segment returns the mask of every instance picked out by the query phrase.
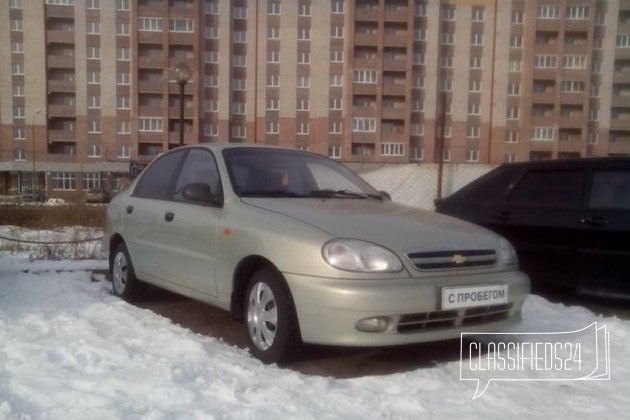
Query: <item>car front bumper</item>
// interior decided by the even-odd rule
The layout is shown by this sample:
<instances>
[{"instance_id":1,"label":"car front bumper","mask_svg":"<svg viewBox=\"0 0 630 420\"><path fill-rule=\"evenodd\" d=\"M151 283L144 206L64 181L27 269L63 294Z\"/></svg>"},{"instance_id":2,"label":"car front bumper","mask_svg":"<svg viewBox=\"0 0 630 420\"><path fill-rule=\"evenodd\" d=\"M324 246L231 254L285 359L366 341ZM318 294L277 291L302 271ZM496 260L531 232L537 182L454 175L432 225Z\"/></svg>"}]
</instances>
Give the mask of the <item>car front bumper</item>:
<instances>
[{"instance_id":1,"label":"car front bumper","mask_svg":"<svg viewBox=\"0 0 630 420\"><path fill-rule=\"evenodd\" d=\"M520 321L521 307L530 290L529 278L519 271L502 272L468 275L402 279L362 280L346 280L314 277L284 273L295 303L302 338L305 343L350 346L385 346L444 340L458 338L462 332L487 332L507 329ZM508 302L503 305L451 310L441 310L441 293L443 287L462 287L508 284ZM360 331L357 327L358 320L378 318L388 325L383 330L372 332Z\"/></svg>"}]
</instances>

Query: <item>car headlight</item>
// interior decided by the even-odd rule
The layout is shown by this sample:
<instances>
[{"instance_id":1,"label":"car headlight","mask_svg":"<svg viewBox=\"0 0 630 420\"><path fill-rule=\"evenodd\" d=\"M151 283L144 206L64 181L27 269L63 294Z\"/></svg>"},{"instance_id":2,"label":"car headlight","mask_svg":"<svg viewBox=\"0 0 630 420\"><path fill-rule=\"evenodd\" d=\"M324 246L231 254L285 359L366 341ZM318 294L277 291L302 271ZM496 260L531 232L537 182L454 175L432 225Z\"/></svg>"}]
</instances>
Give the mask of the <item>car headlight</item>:
<instances>
[{"instance_id":1,"label":"car headlight","mask_svg":"<svg viewBox=\"0 0 630 420\"><path fill-rule=\"evenodd\" d=\"M397 272L401 271L403 267L399 258L391 251L381 246L368 242L358 240L342 239L336 239L328 242L323 246L322 251L323 257L327 263L334 267L342 270L358 272Z\"/></svg>"},{"instance_id":2,"label":"car headlight","mask_svg":"<svg viewBox=\"0 0 630 420\"><path fill-rule=\"evenodd\" d=\"M511 244L505 239L501 237L499 245L499 259L502 264L509 266L518 266L518 258L515 250Z\"/></svg>"}]
</instances>

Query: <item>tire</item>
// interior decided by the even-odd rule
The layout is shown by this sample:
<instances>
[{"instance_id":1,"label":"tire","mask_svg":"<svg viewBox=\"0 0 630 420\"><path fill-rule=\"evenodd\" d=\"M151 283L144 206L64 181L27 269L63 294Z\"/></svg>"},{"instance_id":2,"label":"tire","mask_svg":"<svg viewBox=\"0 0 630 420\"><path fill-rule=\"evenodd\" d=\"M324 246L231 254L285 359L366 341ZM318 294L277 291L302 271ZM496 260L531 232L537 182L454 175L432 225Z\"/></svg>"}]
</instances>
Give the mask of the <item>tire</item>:
<instances>
[{"instance_id":1,"label":"tire","mask_svg":"<svg viewBox=\"0 0 630 420\"><path fill-rule=\"evenodd\" d=\"M287 362L297 351L301 342L296 314L290 292L279 274L268 268L262 268L255 272L249 282L245 297L244 314L246 336L252 355L266 364Z\"/></svg>"},{"instance_id":2,"label":"tire","mask_svg":"<svg viewBox=\"0 0 630 420\"><path fill-rule=\"evenodd\" d=\"M132 301L137 300L145 289L144 284L136 278L134 268L125 243L120 243L115 249L113 257L110 261L110 272L112 283L113 293L117 296L127 301Z\"/></svg>"}]
</instances>

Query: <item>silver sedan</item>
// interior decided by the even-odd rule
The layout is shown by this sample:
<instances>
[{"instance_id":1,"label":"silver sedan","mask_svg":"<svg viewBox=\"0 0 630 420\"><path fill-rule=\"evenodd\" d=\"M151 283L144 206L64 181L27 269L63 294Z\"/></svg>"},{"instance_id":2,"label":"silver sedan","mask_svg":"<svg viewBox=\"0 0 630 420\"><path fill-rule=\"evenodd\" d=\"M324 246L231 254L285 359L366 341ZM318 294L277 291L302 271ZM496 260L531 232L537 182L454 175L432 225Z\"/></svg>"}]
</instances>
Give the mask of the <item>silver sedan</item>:
<instances>
[{"instance_id":1,"label":"silver sedan","mask_svg":"<svg viewBox=\"0 0 630 420\"><path fill-rule=\"evenodd\" d=\"M456 219L396 204L336 161L308 152L263 146L214 144L179 147L156 158L127 190L117 195L108 205L105 244L108 248L114 293L126 299L138 298L147 283L229 310L233 317L243 321L252 354L267 363L284 361L295 354L301 342L349 346L383 346L458 338L461 332L499 330L517 322L530 285L527 276L520 272L513 248L506 240L484 229Z\"/></svg>"}]
</instances>

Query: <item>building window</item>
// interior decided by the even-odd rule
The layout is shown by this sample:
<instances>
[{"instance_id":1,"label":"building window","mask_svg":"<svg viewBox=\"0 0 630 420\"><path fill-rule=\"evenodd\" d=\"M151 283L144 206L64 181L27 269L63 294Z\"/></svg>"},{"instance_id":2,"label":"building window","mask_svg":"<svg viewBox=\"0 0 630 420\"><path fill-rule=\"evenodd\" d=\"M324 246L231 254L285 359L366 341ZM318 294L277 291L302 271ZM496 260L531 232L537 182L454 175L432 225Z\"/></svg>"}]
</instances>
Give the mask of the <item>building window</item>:
<instances>
[{"instance_id":1,"label":"building window","mask_svg":"<svg viewBox=\"0 0 630 420\"><path fill-rule=\"evenodd\" d=\"M100 0L86 0L86 9L89 9L96 10L100 9Z\"/></svg>"},{"instance_id":2,"label":"building window","mask_svg":"<svg viewBox=\"0 0 630 420\"><path fill-rule=\"evenodd\" d=\"M404 156L404 144L400 143L381 143L380 150L382 156Z\"/></svg>"},{"instance_id":3,"label":"building window","mask_svg":"<svg viewBox=\"0 0 630 420\"><path fill-rule=\"evenodd\" d=\"M585 55L563 55L563 68L568 69L586 69L587 58Z\"/></svg>"},{"instance_id":4,"label":"building window","mask_svg":"<svg viewBox=\"0 0 630 420\"><path fill-rule=\"evenodd\" d=\"M522 11L513 11L511 15L511 23L514 24L522 24L523 22L523 16L524 16Z\"/></svg>"},{"instance_id":5,"label":"building window","mask_svg":"<svg viewBox=\"0 0 630 420\"><path fill-rule=\"evenodd\" d=\"M204 75L204 87L210 87L208 88L217 87L218 85L218 83L217 76L206 75L205 77Z\"/></svg>"},{"instance_id":6,"label":"building window","mask_svg":"<svg viewBox=\"0 0 630 420\"><path fill-rule=\"evenodd\" d=\"M21 9L22 7L22 0L10 0L10 8L15 9Z\"/></svg>"},{"instance_id":7,"label":"building window","mask_svg":"<svg viewBox=\"0 0 630 420\"><path fill-rule=\"evenodd\" d=\"M472 10L472 20L475 22L483 22L484 20L484 8L480 6L474 6Z\"/></svg>"},{"instance_id":8,"label":"building window","mask_svg":"<svg viewBox=\"0 0 630 420\"><path fill-rule=\"evenodd\" d=\"M599 97L600 95L600 87L597 83L593 82L592 82L590 86L590 97Z\"/></svg>"},{"instance_id":9,"label":"building window","mask_svg":"<svg viewBox=\"0 0 630 420\"><path fill-rule=\"evenodd\" d=\"M116 0L116 10L122 11L126 11L130 10L129 1L130 0Z\"/></svg>"},{"instance_id":10,"label":"building window","mask_svg":"<svg viewBox=\"0 0 630 420\"><path fill-rule=\"evenodd\" d=\"M310 101L307 99L299 99L297 102L297 111L309 111L310 107Z\"/></svg>"},{"instance_id":11,"label":"building window","mask_svg":"<svg viewBox=\"0 0 630 420\"><path fill-rule=\"evenodd\" d=\"M279 51L273 50L267 52L267 62L270 63L278 63L279 61Z\"/></svg>"},{"instance_id":12,"label":"building window","mask_svg":"<svg viewBox=\"0 0 630 420\"><path fill-rule=\"evenodd\" d=\"M100 72L87 72L87 83L90 84L100 84L101 80L101 76Z\"/></svg>"},{"instance_id":13,"label":"building window","mask_svg":"<svg viewBox=\"0 0 630 420\"><path fill-rule=\"evenodd\" d=\"M440 80L440 90L443 91L451 91L452 89L452 80L447 78L444 78Z\"/></svg>"},{"instance_id":14,"label":"building window","mask_svg":"<svg viewBox=\"0 0 630 420\"><path fill-rule=\"evenodd\" d=\"M616 47L621 48L630 48L630 34L618 34L616 38Z\"/></svg>"},{"instance_id":15,"label":"building window","mask_svg":"<svg viewBox=\"0 0 630 420\"><path fill-rule=\"evenodd\" d=\"M278 134L279 132L279 123L276 121L267 121L266 126L266 133L269 134Z\"/></svg>"},{"instance_id":16,"label":"building window","mask_svg":"<svg viewBox=\"0 0 630 420\"><path fill-rule=\"evenodd\" d=\"M469 82L469 91L472 92L480 92L481 90L481 81L479 80L471 79Z\"/></svg>"},{"instance_id":17,"label":"building window","mask_svg":"<svg viewBox=\"0 0 630 420\"><path fill-rule=\"evenodd\" d=\"M588 132L587 143L593 145L599 144L598 143L599 137L599 133L594 131L590 131Z\"/></svg>"},{"instance_id":18,"label":"building window","mask_svg":"<svg viewBox=\"0 0 630 420\"><path fill-rule=\"evenodd\" d=\"M573 20L583 20L589 18L589 6L568 6L566 10L566 18Z\"/></svg>"},{"instance_id":19,"label":"building window","mask_svg":"<svg viewBox=\"0 0 630 420\"><path fill-rule=\"evenodd\" d=\"M377 83L377 71L375 70L363 69L365 70L359 69L355 69L353 73L353 81L356 83L362 83L373 84Z\"/></svg>"},{"instance_id":20,"label":"building window","mask_svg":"<svg viewBox=\"0 0 630 420\"><path fill-rule=\"evenodd\" d=\"M341 134L342 132L342 122L332 121L329 124L329 133L332 134Z\"/></svg>"},{"instance_id":21,"label":"building window","mask_svg":"<svg viewBox=\"0 0 630 420\"><path fill-rule=\"evenodd\" d=\"M94 21L90 21L92 22L87 22L86 33L89 34L96 35L100 34L100 22Z\"/></svg>"},{"instance_id":22,"label":"building window","mask_svg":"<svg viewBox=\"0 0 630 420\"><path fill-rule=\"evenodd\" d=\"M302 51L298 53L298 64L310 64L310 52Z\"/></svg>"},{"instance_id":23,"label":"building window","mask_svg":"<svg viewBox=\"0 0 630 420\"><path fill-rule=\"evenodd\" d=\"M566 80L561 82L561 92L566 93L584 93L585 89L585 83L582 81L566 81Z\"/></svg>"},{"instance_id":24,"label":"building window","mask_svg":"<svg viewBox=\"0 0 630 420\"><path fill-rule=\"evenodd\" d=\"M218 101L216 100L205 100L204 103L204 112L217 112L218 110Z\"/></svg>"},{"instance_id":25,"label":"building window","mask_svg":"<svg viewBox=\"0 0 630 420\"><path fill-rule=\"evenodd\" d=\"M117 109L130 109L130 98L128 97L122 96L118 96L117 99Z\"/></svg>"},{"instance_id":26,"label":"building window","mask_svg":"<svg viewBox=\"0 0 630 420\"><path fill-rule=\"evenodd\" d=\"M267 101L266 105L266 109L269 111L277 111L279 108L279 100L276 98L268 98Z\"/></svg>"},{"instance_id":27,"label":"building window","mask_svg":"<svg viewBox=\"0 0 630 420\"><path fill-rule=\"evenodd\" d=\"M414 10L415 16L420 17L426 17L427 15L427 6L425 1L416 1L415 7Z\"/></svg>"},{"instance_id":28,"label":"building window","mask_svg":"<svg viewBox=\"0 0 630 420\"><path fill-rule=\"evenodd\" d=\"M478 126L468 126L467 131L467 137L470 138L479 138L480 134L480 127Z\"/></svg>"},{"instance_id":29,"label":"building window","mask_svg":"<svg viewBox=\"0 0 630 420\"><path fill-rule=\"evenodd\" d=\"M310 16L311 14L311 6L310 1L301 1L298 7L298 15L301 16Z\"/></svg>"},{"instance_id":30,"label":"building window","mask_svg":"<svg viewBox=\"0 0 630 420\"><path fill-rule=\"evenodd\" d=\"M480 104L477 102L471 102L470 104L469 102L468 113L470 115L480 115Z\"/></svg>"},{"instance_id":31,"label":"building window","mask_svg":"<svg viewBox=\"0 0 630 420\"><path fill-rule=\"evenodd\" d=\"M413 77L413 88L416 89L423 89L425 86L425 80L424 76L418 75L417 75Z\"/></svg>"},{"instance_id":32,"label":"building window","mask_svg":"<svg viewBox=\"0 0 630 420\"><path fill-rule=\"evenodd\" d=\"M516 106L508 106L506 114L506 118L509 120L515 120L519 118L519 108Z\"/></svg>"},{"instance_id":33,"label":"building window","mask_svg":"<svg viewBox=\"0 0 630 420\"><path fill-rule=\"evenodd\" d=\"M468 149L466 152L466 162L478 162L479 160L479 151L475 149Z\"/></svg>"},{"instance_id":34,"label":"building window","mask_svg":"<svg viewBox=\"0 0 630 420\"><path fill-rule=\"evenodd\" d=\"M88 96L87 99L87 108L90 109L100 109L101 107L101 97L99 96Z\"/></svg>"},{"instance_id":35,"label":"building window","mask_svg":"<svg viewBox=\"0 0 630 420\"><path fill-rule=\"evenodd\" d=\"M118 72L117 75L117 84L122 85L129 85L130 83L130 73L120 72Z\"/></svg>"},{"instance_id":36,"label":"building window","mask_svg":"<svg viewBox=\"0 0 630 420\"><path fill-rule=\"evenodd\" d=\"M330 100L329 109L332 110L342 110L342 99L340 98L331 98Z\"/></svg>"},{"instance_id":37,"label":"building window","mask_svg":"<svg viewBox=\"0 0 630 420\"><path fill-rule=\"evenodd\" d=\"M100 59L100 47L92 46L88 47L87 48L87 59Z\"/></svg>"},{"instance_id":38,"label":"building window","mask_svg":"<svg viewBox=\"0 0 630 420\"><path fill-rule=\"evenodd\" d=\"M24 87L23 85L19 85L15 84L17 85L13 85L13 97L24 97Z\"/></svg>"},{"instance_id":39,"label":"building window","mask_svg":"<svg viewBox=\"0 0 630 420\"><path fill-rule=\"evenodd\" d=\"M479 33L472 33L471 36L471 44L477 46L483 45L483 34Z\"/></svg>"},{"instance_id":40,"label":"building window","mask_svg":"<svg viewBox=\"0 0 630 420\"><path fill-rule=\"evenodd\" d=\"M25 129L20 127L14 127L13 130L13 136L14 140L25 140Z\"/></svg>"},{"instance_id":41,"label":"building window","mask_svg":"<svg viewBox=\"0 0 630 420\"><path fill-rule=\"evenodd\" d=\"M73 6L74 4L74 0L46 0L46 4L54 5L67 6Z\"/></svg>"},{"instance_id":42,"label":"building window","mask_svg":"<svg viewBox=\"0 0 630 420\"><path fill-rule=\"evenodd\" d=\"M247 65L247 57L244 55L234 55L233 58L233 66L236 67L246 67Z\"/></svg>"},{"instance_id":43,"label":"building window","mask_svg":"<svg viewBox=\"0 0 630 420\"><path fill-rule=\"evenodd\" d=\"M51 176L52 182L52 189L57 191L70 190L76 190L76 174L72 172L52 172Z\"/></svg>"},{"instance_id":44,"label":"building window","mask_svg":"<svg viewBox=\"0 0 630 420\"><path fill-rule=\"evenodd\" d=\"M247 32L245 31L233 31L233 43L246 43L247 41ZM216 32L216 28L212 28L215 29L215 34L209 38L218 38L218 32Z\"/></svg>"},{"instance_id":45,"label":"building window","mask_svg":"<svg viewBox=\"0 0 630 420\"><path fill-rule=\"evenodd\" d=\"M215 124L211 123L207 123L205 124L204 125L204 135L207 136L217 136L218 134L218 126Z\"/></svg>"},{"instance_id":46,"label":"building window","mask_svg":"<svg viewBox=\"0 0 630 420\"><path fill-rule=\"evenodd\" d=\"M23 43L21 42L17 42L17 41L11 43L11 49L12 53L20 54L23 53Z\"/></svg>"},{"instance_id":47,"label":"building window","mask_svg":"<svg viewBox=\"0 0 630 420\"><path fill-rule=\"evenodd\" d=\"M522 36L518 35L513 35L510 40L510 47L513 48L522 48Z\"/></svg>"},{"instance_id":48,"label":"building window","mask_svg":"<svg viewBox=\"0 0 630 420\"><path fill-rule=\"evenodd\" d=\"M511 96L520 96L520 84L518 83L509 83L508 86L508 95Z\"/></svg>"},{"instance_id":49,"label":"building window","mask_svg":"<svg viewBox=\"0 0 630 420\"><path fill-rule=\"evenodd\" d=\"M191 19L174 18L176 19L169 19L169 32L177 32L192 33L194 30L194 21Z\"/></svg>"},{"instance_id":50,"label":"building window","mask_svg":"<svg viewBox=\"0 0 630 420\"><path fill-rule=\"evenodd\" d=\"M270 15L279 15L280 13L280 2L278 1L269 1L267 7L267 13Z\"/></svg>"},{"instance_id":51,"label":"building window","mask_svg":"<svg viewBox=\"0 0 630 420\"><path fill-rule=\"evenodd\" d=\"M97 144L91 144L89 145L88 146L88 157L93 158L98 158L102 157L102 155L101 146Z\"/></svg>"},{"instance_id":52,"label":"building window","mask_svg":"<svg viewBox=\"0 0 630 420\"><path fill-rule=\"evenodd\" d=\"M25 117L25 111L24 107L14 107L13 110L13 118L16 119L24 119Z\"/></svg>"},{"instance_id":53,"label":"building window","mask_svg":"<svg viewBox=\"0 0 630 420\"><path fill-rule=\"evenodd\" d=\"M117 60L122 61L129 61L130 59L130 49L128 48L117 48Z\"/></svg>"},{"instance_id":54,"label":"building window","mask_svg":"<svg viewBox=\"0 0 630 420\"><path fill-rule=\"evenodd\" d=\"M139 117L138 122L139 127L138 128L139 131L158 132L163 131L163 122L162 118Z\"/></svg>"},{"instance_id":55,"label":"building window","mask_svg":"<svg viewBox=\"0 0 630 420\"><path fill-rule=\"evenodd\" d=\"M342 63L343 61L343 51L341 50L332 50L330 56L330 61L334 63Z\"/></svg>"},{"instance_id":56,"label":"building window","mask_svg":"<svg viewBox=\"0 0 630 420\"><path fill-rule=\"evenodd\" d=\"M445 21L455 21L455 6L449 5L444 5L442 8L442 20Z\"/></svg>"},{"instance_id":57,"label":"building window","mask_svg":"<svg viewBox=\"0 0 630 420\"><path fill-rule=\"evenodd\" d=\"M267 76L267 87L279 87L279 76L277 75L273 75L273 74Z\"/></svg>"},{"instance_id":58,"label":"building window","mask_svg":"<svg viewBox=\"0 0 630 420\"><path fill-rule=\"evenodd\" d=\"M130 158L130 147L127 145L118 145L117 148L117 158L121 158L125 159Z\"/></svg>"},{"instance_id":59,"label":"building window","mask_svg":"<svg viewBox=\"0 0 630 420\"><path fill-rule=\"evenodd\" d=\"M414 136L420 136L424 134L424 125L420 123L415 123L411 124L411 135Z\"/></svg>"},{"instance_id":60,"label":"building window","mask_svg":"<svg viewBox=\"0 0 630 420\"><path fill-rule=\"evenodd\" d=\"M517 143L518 141L518 131L512 130L507 130L505 134L505 142L508 143Z\"/></svg>"},{"instance_id":61,"label":"building window","mask_svg":"<svg viewBox=\"0 0 630 420\"><path fill-rule=\"evenodd\" d=\"M482 57L471 57L470 60L470 68L473 69L481 69L482 67Z\"/></svg>"},{"instance_id":62,"label":"building window","mask_svg":"<svg viewBox=\"0 0 630 420\"><path fill-rule=\"evenodd\" d=\"M309 134L310 130L310 124L307 122L299 122L297 125L297 130L296 134L301 135L305 135Z\"/></svg>"},{"instance_id":63,"label":"building window","mask_svg":"<svg viewBox=\"0 0 630 420\"><path fill-rule=\"evenodd\" d=\"M423 52L414 52L413 55L413 64L416 65L424 65L425 63L425 53Z\"/></svg>"},{"instance_id":64,"label":"building window","mask_svg":"<svg viewBox=\"0 0 630 420\"><path fill-rule=\"evenodd\" d=\"M424 159L423 155L424 153L423 148L417 147L413 147L411 150L411 159L414 160L422 161Z\"/></svg>"},{"instance_id":65,"label":"building window","mask_svg":"<svg viewBox=\"0 0 630 420\"><path fill-rule=\"evenodd\" d=\"M332 145L328 147L328 157L334 159L340 159L341 157L341 153L342 149L341 146L337 145Z\"/></svg>"},{"instance_id":66,"label":"building window","mask_svg":"<svg viewBox=\"0 0 630 420\"><path fill-rule=\"evenodd\" d=\"M449 45L455 44L454 43L454 34L451 32L443 32L441 35L442 44Z\"/></svg>"},{"instance_id":67,"label":"building window","mask_svg":"<svg viewBox=\"0 0 630 420\"><path fill-rule=\"evenodd\" d=\"M451 153L450 149L444 149L442 153L442 161L445 162L450 162L451 158Z\"/></svg>"},{"instance_id":68,"label":"building window","mask_svg":"<svg viewBox=\"0 0 630 420\"><path fill-rule=\"evenodd\" d=\"M331 12L335 14L339 14L344 13L344 0L332 0L331 5Z\"/></svg>"},{"instance_id":69,"label":"building window","mask_svg":"<svg viewBox=\"0 0 630 420\"><path fill-rule=\"evenodd\" d=\"M130 134L130 123L127 121L118 121L117 126L117 134Z\"/></svg>"},{"instance_id":70,"label":"building window","mask_svg":"<svg viewBox=\"0 0 630 420\"><path fill-rule=\"evenodd\" d=\"M343 80L342 75L338 74L331 74L330 79L330 86L333 87L342 87L343 85Z\"/></svg>"},{"instance_id":71,"label":"building window","mask_svg":"<svg viewBox=\"0 0 630 420\"><path fill-rule=\"evenodd\" d=\"M560 7L551 5L538 5L536 11L536 17L539 19L558 19L560 16Z\"/></svg>"},{"instance_id":72,"label":"building window","mask_svg":"<svg viewBox=\"0 0 630 420\"><path fill-rule=\"evenodd\" d=\"M416 99L412 101L412 111L415 112L423 112L424 110L424 101L420 99Z\"/></svg>"},{"instance_id":73,"label":"building window","mask_svg":"<svg viewBox=\"0 0 630 420\"><path fill-rule=\"evenodd\" d=\"M206 51L204 57L204 59L205 63L214 64L218 63L218 52L214 51Z\"/></svg>"},{"instance_id":74,"label":"building window","mask_svg":"<svg viewBox=\"0 0 630 420\"><path fill-rule=\"evenodd\" d=\"M138 31L153 31L158 32L162 31L162 18L138 18Z\"/></svg>"},{"instance_id":75,"label":"building window","mask_svg":"<svg viewBox=\"0 0 630 420\"><path fill-rule=\"evenodd\" d=\"M534 58L534 67L537 68L556 68L557 66L557 55L535 55Z\"/></svg>"},{"instance_id":76,"label":"building window","mask_svg":"<svg viewBox=\"0 0 630 420\"><path fill-rule=\"evenodd\" d=\"M234 7L233 12L233 18L236 19L246 19L247 17L247 8L245 7Z\"/></svg>"},{"instance_id":77,"label":"building window","mask_svg":"<svg viewBox=\"0 0 630 420\"><path fill-rule=\"evenodd\" d=\"M332 26L331 29L331 33L330 37L333 38L343 38L344 34L343 26Z\"/></svg>"},{"instance_id":78,"label":"building window","mask_svg":"<svg viewBox=\"0 0 630 420\"><path fill-rule=\"evenodd\" d=\"M20 32L23 31L23 21L20 19L12 19L11 22L11 31L16 31Z\"/></svg>"},{"instance_id":79,"label":"building window","mask_svg":"<svg viewBox=\"0 0 630 420\"><path fill-rule=\"evenodd\" d=\"M506 153L504 156L504 162L507 163L514 163L518 162L518 155L514 153Z\"/></svg>"},{"instance_id":80,"label":"building window","mask_svg":"<svg viewBox=\"0 0 630 420\"><path fill-rule=\"evenodd\" d=\"M353 118L353 132L376 132L376 119L372 118Z\"/></svg>"},{"instance_id":81,"label":"building window","mask_svg":"<svg viewBox=\"0 0 630 420\"><path fill-rule=\"evenodd\" d=\"M245 103L241 102L233 102L232 105L232 114L235 115L245 115Z\"/></svg>"},{"instance_id":82,"label":"building window","mask_svg":"<svg viewBox=\"0 0 630 420\"><path fill-rule=\"evenodd\" d=\"M92 121L88 121L88 133L94 134L98 134L101 133L101 122L98 120L90 120Z\"/></svg>"},{"instance_id":83,"label":"building window","mask_svg":"<svg viewBox=\"0 0 630 420\"><path fill-rule=\"evenodd\" d=\"M235 91L245 91L246 89L246 79L237 78L233 78L235 79L232 79L232 90Z\"/></svg>"},{"instance_id":84,"label":"building window","mask_svg":"<svg viewBox=\"0 0 630 420\"><path fill-rule=\"evenodd\" d=\"M246 129L244 126L240 125L233 125L232 128L232 137L238 139L244 139L246 136Z\"/></svg>"},{"instance_id":85,"label":"building window","mask_svg":"<svg viewBox=\"0 0 630 420\"><path fill-rule=\"evenodd\" d=\"M426 30L422 29L415 29L414 32L414 41L426 41Z\"/></svg>"},{"instance_id":86,"label":"building window","mask_svg":"<svg viewBox=\"0 0 630 420\"><path fill-rule=\"evenodd\" d=\"M512 72L521 72L522 64L521 60L510 60L509 63L509 71Z\"/></svg>"},{"instance_id":87,"label":"building window","mask_svg":"<svg viewBox=\"0 0 630 420\"><path fill-rule=\"evenodd\" d=\"M554 127L533 127L531 131L532 131L531 138L534 141L554 141Z\"/></svg>"},{"instance_id":88,"label":"building window","mask_svg":"<svg viewBox=\"0 0 630 420\"><path fill-rule=\"evenodd\" d=\"M280 37L280 28L271 26L267 28L267 38L270 39L279 39Z\"/></svg>"},{"instance_id":89,"label":"building window","mask_svg":"<svg viewBox=\"0 0 630 420\"><path fill-rule=\"evenodd\" d=\"M207 39L218 39L218 28L216 27L210 26L206 26L204 29L204 38Z\"/></svg>"},{"instance_id":90,"label":"building window","mask_svg":"<svg viewBox=\"0 0 630 420\"><path fill-rule=\"evenodd\" d=\"M16 161L25 161L26 159L26 155L23 149L14 149L13 152L13 160Z\"/></svg>"},{"instance_id":91,"label":"building window","mask_svg":"<svg viewBox=\"0 0 630 420\"><path fill-rule=\"evenodd\" d=\"M205 4L205 10L206 14L218 14L218 0L207 0Z\"/></svg>"},{"instance_id":92,"label":"building window","mask_svg":"<svg viewBox=\"0 0 630 420\"><path fill-rule=\"evenodd\" d=\"M302 41L306 41L310 40L310 28L299 28L298 31L298 40Z\"/></svg>"},{"instance_id":93,"label":"building window","mask_svg":"<svg viewBox=\"0 0 630 420\"><path fill-rule=\"evenodd\" d=\"M86 190L99 190L101 187L101 177L100 172L89 172L83 174L83 188ZM96 144L92 146L97 146ZM99 149L100 151L100 146Z\"/></svg>"},{"instance_id":94,"label":"building window","mask_svg":"<svg viewBox=\"0 0 630 420\"><path fill-rule=\"evenodd\" d=\"M310 85L310 76L306 76L304 75L298 77L298 82L297 87L300 88L308 88Z\"/></svg>"}]
</instances>

